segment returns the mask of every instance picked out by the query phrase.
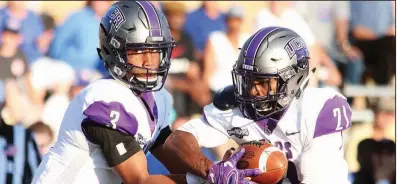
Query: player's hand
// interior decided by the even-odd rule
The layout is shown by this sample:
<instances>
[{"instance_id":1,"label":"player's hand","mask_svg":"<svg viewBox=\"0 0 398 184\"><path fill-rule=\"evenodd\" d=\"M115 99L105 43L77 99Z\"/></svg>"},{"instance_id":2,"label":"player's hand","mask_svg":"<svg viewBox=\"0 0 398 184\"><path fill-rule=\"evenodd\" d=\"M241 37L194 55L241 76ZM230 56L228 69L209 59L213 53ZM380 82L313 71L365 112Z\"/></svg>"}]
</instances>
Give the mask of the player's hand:
<instances>
[{"instance_id":1,"label":"player's hand","mask_svg":"<svg viewBox=\"0 0 398 184\"><path fill-rule=\"evenodd\" d=\"M242 156L244 154L245 150L244 148L240 148L236 153L232 154L232 153L227 151L226 155L224 156L224 160L212 166L209 172L208 178L207 181L211 183L222 184L254 184L254 182L249 181L244 178L247 178L254 177L262 173L263 172L259 169L245 169L241 170L236 167L238 161ZM229 155L233 155L231 156L229 158Z\"/></svg>"}]
</instances>

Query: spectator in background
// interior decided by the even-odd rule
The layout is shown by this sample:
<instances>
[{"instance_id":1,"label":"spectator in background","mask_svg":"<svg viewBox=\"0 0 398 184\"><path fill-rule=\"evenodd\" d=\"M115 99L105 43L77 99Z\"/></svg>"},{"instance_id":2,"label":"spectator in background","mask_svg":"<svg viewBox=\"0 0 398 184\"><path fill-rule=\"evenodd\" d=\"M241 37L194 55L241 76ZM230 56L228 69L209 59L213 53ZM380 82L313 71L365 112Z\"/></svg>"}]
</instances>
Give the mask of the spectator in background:
<instances>
[{"instance_id":1,"label":"spectator in background","mask_svg":"<svg viewBox=\"0 0 398 184\"><path fill-rule=\"evenodd\" d=\"M53 133L50 127L47 125L41 122L36 122L28 128L32 133L37 146L41 157L43 157L48 152L50 148L53 144L55 142L54 139Z\"/></svg>"},{"instance_id":2,"label":"spectator in background","mask_svg":"<svg viewBox=\"0 0 398 184\"><path fill-rule=\"evenodd\" d=\"M378 84L388 84L395 74L396 66L395 26L394 19L395 15L393 1L350 1L351 9L351 30L355 45L362 51L366 68L365 72Z\"/></svg>"},{"instance_id":3,"label":"spectator in background","mask_svg":"<svg viewBox=\"0 0 398 184\"><path fill-rule=\"evenodd\" d=\"M360 168L358 172L354 173L352 177L353 184L395 184L395 159L396 147L394 141L382 139L384 140L377 141L373 139L365 139L358 144L358 149L357 159L360 164Z\"/></svg>"},{"instance_id":4,"label":"spectator in background","mask_svg":"<svg viewBox=\"0 0 398 184\"><path fill-rule=\"evenodd\" d=\"M384 184L382 183L389 184L396 184L396 144L392 140L384 139L378 142L379 145L375 155L372 158L372 163L374 167L373 173L374 179L376 182L376 184Z\"/></svg>"},{"instance_id":5,"label":"spectator in background","mask_svg":"<svg viewBox=\"0 0 398 184\"><path fill-rule=\"evenodd\" d=\"M11 79L15 80L21 77L28 72L28 64L27 60L23 51L18 48L22 42L22 36L20 32L20 26L21 28L20 21L8 20L7 25L2 29L1 36L1 40L2 40L0 48L0 80L6 80Z\"/></svg>"},{"instance_id":6,"label":"spectator in background","mask_svg":"<svg viewBox=\"0 0 398 184\"><path fill-rule=\"evenodd\" d=\"M42 116L41 118L44 124L49 125L52 130L54 134L54 137L57 137L62 120L65 113L71 100L85 87L90 83L95 80L99 79L101 76L97 74L99 73L86 71L85 72L75 73L68 72L63 74L68 74L68 75L72 74L76 75L72 77L73 81L69 86L66 93L62 92L56 92L51 95L47 100L44 105ZM63 72L60 69L59 72Z\"/></svg>"},{"instance_id":7,"label":"spectator in background","mask_svg":"<svg viewBox=\"0 0 398 184\"><path fill-rule=\"evenodd\" d=\"M341 77L339 71L330 58L322 48L317 42L313 33L308 25L305 21L295 9L293 9L293 2L289 1L270 1L269 8L262 9L257 15L255 22L255 32L265 27L275 26L279 26L288 28L298 33L302 37L309 48L310 57L311 59L309 64L310 68L317 67L317 74L318 80L314 76L309 85L316 86L319 80L326 85L337 86L341 84ZM323 66L321 68L318 66Z\"/></svg>"},{"instance_id":8,"label":"spectator in background","mask_svg":"<svg viewBox=\"0 0 398 184\"><path fill-rule=\"evenodd\" d=\"M395 102L394 98L380 98L377 103L373 110L375 115L375 122L373 123L365 122L358 125L352 126L347 143L345 153L350 172L354 172L358 171L358 163L355 158L356 156L356 149L359 142L367 138L371 138L377 141L384 139L395 140Z\"/></svg>"},{"instance_id":9,"label":"spectator in background","mask_svg":"<svg viewBox=\"0 0 398 184\"><path fill-rule=\"evenodd\" d=\"M47 56L48 54L49 48L54 36L55 22L54 18L50 15L46 13L41 14L41 16L44 27L44 31L40 36L38 39L37 43L39 51L42 55Z\"/></svg>"},{"instance_id":10,"label":"spectator in background","mask_svg":"<svg viewBox=\"0 0 398 184\"><path fill-rule=\"evenodd\" d=\"M204 57L204 79L206 83L208 83L210 89L213 95L220 89L233 84L231 77L224 77L230 75L236 60L238 57L240 52L239 48L241 48L246 40L251 36L242 32L242 27L244 15L243 8L235 6L228 10L224 21L226 25L226 31L216 31L211 33L208 40L205 48Z\"/></svg>"},{"instance_id":11,"label":"spectator in background","mask_svg":"<svg viewBox=\"0 0 398 184\"><path fill-rule=\"evenodd\" d=\"M186 22L184 26L184 30L190 35L193 40L194 46L197 51L197 57L200 61L202 59L204 48L209 35L211 32L216 31L225 30L225 16L219 9L218 2L214 1L203 1L200 8L188 14Z\"/></svg>"},{"instance_id":12,"label":"spectator in background","mask_svg":"<svg viewBox=\"0 0 398 184\"><path fill-rule=\"evenodd\" d=\"M350 14L349 1L297 1L296 6L297 10L306 21L314 34L320 45L335 62L339 66L341 65L343 77L345 82L353 84L359 84L361 81L361 77L364 69L362 54L358 48L350 44L348 32L349 26Z\"/></svg>"},{"instance_id":13,"label":"spectator in background","mask_svg":"<svg viewBox=\"0 0 398 184\"><path fill-rule=\"evenodd\" d=\"M45 30L38 40L38 45L39 49L43 56L37 59L36 62L31 65L31 84L35 94L36 99L34 100L45 104L45 98L47 93L68 95L67 94L73 82L75 73L72 67L68 64L59 60L56 60L47 56L50 45L52 41L54 35L55 23L53 17L47 14L41 14L42 21L45 26Z\"/></svg>"},{"instance_id":14,"label":"spectator in background","mask_svg":"<svg viewBox=\"0 0 398 184\"><path fill-rule=\"evenodd\" d=\"M171 66L169 72L168 80L166 86L173 96L174 109L175 108L177 115L177 121L181 121L180 123L187 121L194 114L200 113L201 109L199 105L195 103L196 99L192 99L191 94L194 93L201 93L202 90L194 91L190 90L200 81L201 76L200 76L198 63L194 57L194 49L191 37L182 29L186 19L187 10L184 4L180 2L166 2L163 6L164 13L169 23L172 36L176 42L176 46L173 50L171 57Z\"/></svg>"},{"instance_id":15,"label":"spectator in background","mask_svg":"<svg viewBox=\"0 0 398 184\"><path fill-rule=\"evenodd\" d=\"M11 124L4 116L4 104L9 102L5 102L4 99L0 99L0 157L0 183L7 184L30 184L33 178L34 173L38 167L41 161L40 154L38 151L37 146L33 137L30 131L24 128L23 124Z\"/></svg>"},{"instance_id":16,"label":"spectator in background","mask_svg":"<svg viewBox=\"0 0 398 184\"><path fill-rule=\"evenodd\" d=\"M351 179L353 184L375 184L374 181L372 172L373 170L373 165L371 161L373 156L376 154L377 143L378 142L373 139L365 139L361 141L355 149L356 149L357 154L355 154L355 158L356 158L360 166L359 170L353 174L352 178Z\"/></svg>"},{"instance_id":17,"label":"spectator in background","mask_svg":"<svg viewBox=\"0 0 398 184\"><path fill-rule=\"evenodd\" d=\"M22 42L21 30L22 22L10 19L2 31L1 36L2 42L0 46L0 80L3 80L6 92L5 98L8 103L7 104L4 112L8 115L5 115L12 124L21 123L27 126L37 120L40 115L40 104L35 101L34 94L31 86L30 79L31 77L27 62L23 53L19 48L19 46Z\"/></svg>"},{"instance_id":18,"label":"spectator in background","mask_svg":"<svg viewBox=\"0 0 398 184\"><path fill-rule=\"evenodd\" d=\"M40 17L30 10L26 9L26 2L22 1L8 1L6 6L0 10L0 31L6 27L9 21L17 21L21 23L20 32L22 38L22 44L19 46L24 53L26 57L29 64L31 64L38 58L42 55L39 50L36 43L39 37L43 32L44 28Z\"/></svg>"},{"instance_id":19,"label":"spectator in background","mask_svg":"<svg viewBox=\"0 0 398 184\"><path fill-rule=\"evenodd\" d=\"M105 14L107 9L110 5L111 1L87 1L86 5L84 8L68 17L64 23L56 29L55 36L49 52L49 56L55 59L64 61L70 65L76 70L98 70L104 72L105 70L104 64L100 59L96 50L99 42L98 37L98 29L101 17Z\"/></svg>"}]
</instances>

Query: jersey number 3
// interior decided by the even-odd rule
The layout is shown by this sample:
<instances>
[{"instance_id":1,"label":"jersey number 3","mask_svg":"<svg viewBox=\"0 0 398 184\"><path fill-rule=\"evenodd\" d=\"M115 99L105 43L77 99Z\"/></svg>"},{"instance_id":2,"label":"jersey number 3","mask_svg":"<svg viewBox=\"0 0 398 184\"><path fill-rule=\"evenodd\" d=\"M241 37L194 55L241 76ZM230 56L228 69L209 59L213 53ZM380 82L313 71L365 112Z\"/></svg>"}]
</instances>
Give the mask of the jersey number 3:
<instances>
[{"instance_id":1,"label":"jersey number 3","mask_svg":"<svg viewBox=\"0 0 398 184\"><path fill-rule=\"evenodd\" d=\"M117 111L111 111L110 114L110 121L112 125L112 128L115 129L116 129L117 125L117 123L120 117L120 113Z\"/></svg>"}]
</instances>

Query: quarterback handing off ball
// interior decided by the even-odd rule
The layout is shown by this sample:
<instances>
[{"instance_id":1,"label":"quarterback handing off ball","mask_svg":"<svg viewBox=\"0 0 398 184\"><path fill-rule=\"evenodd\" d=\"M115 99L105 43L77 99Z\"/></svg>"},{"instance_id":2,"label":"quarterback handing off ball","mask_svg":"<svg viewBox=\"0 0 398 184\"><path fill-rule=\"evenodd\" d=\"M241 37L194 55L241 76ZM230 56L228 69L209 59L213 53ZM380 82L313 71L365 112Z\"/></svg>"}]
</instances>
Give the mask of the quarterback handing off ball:
<instances>
[{"instance_id":1,"label":"quarterback handing off ball","mask_svg":"<svg viewBox=\"0 0 398 184\"><path fill-rule=\"evenodd\" d=\"M257 168L261 169L264 173L256 177L254 177L250 180L260 184L275 184L282 180L285 175L287 171L288 161L284 153L278 148L269 143L262 141L252 141L250 142L244 143L240 146L245 148L245 153L238 162L237 168L242 169L252 169Z\"/></svg>"}]
</instances>

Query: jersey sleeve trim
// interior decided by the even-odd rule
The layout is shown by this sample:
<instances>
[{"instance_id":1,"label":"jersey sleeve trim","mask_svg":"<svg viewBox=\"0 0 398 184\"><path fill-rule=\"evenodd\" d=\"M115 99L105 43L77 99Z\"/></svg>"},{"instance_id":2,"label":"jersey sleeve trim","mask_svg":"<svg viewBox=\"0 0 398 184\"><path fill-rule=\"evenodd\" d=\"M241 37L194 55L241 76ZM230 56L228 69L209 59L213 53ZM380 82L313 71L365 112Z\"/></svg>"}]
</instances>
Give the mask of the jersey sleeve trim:
<instances>
[{"instance_id":1,"label":"jersey sleeve trim","mask_svg":"<svg viewBox=\"0 0 398 184\"><path fill-rule=\"evenodd\" d=\"M336 95L332 98L329 98L324 104L317 118L315 124L316 122L313 138L314 138L333 133L342 131L349 128L351 125L351 116L352 114L351 109L346 99L340 95Z\"/></svg>"},{"instance_id":2,"label":"jersey sleeve trim","mask_svg":"<svg viewBox=\"0 0 398 184\"><path fill-rule=\"evenodd\" d=\"M84 115L93 122L104 127L109 127L119 131L126 134L135 135L138 129L138 122L135 116L131 113L126 111L125 107L121 103L117 102L112 102L96 101L88 106L83 112Z\"/></svg>"}]
</instances>

